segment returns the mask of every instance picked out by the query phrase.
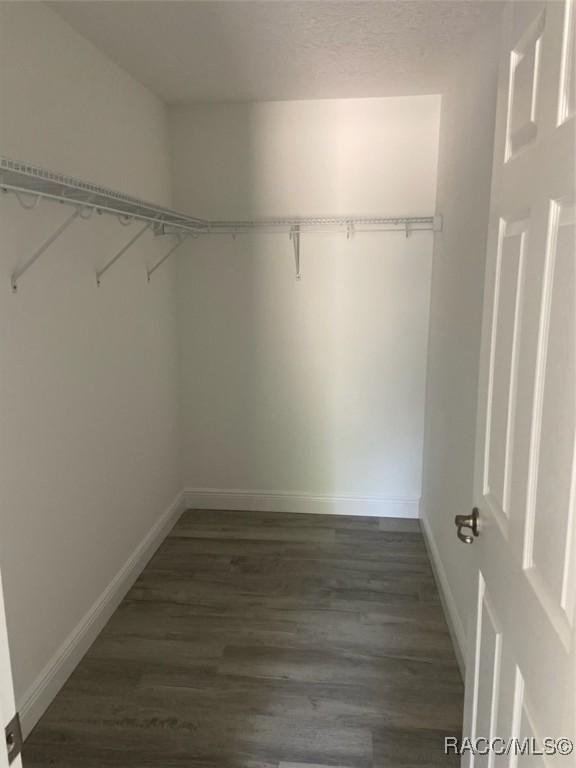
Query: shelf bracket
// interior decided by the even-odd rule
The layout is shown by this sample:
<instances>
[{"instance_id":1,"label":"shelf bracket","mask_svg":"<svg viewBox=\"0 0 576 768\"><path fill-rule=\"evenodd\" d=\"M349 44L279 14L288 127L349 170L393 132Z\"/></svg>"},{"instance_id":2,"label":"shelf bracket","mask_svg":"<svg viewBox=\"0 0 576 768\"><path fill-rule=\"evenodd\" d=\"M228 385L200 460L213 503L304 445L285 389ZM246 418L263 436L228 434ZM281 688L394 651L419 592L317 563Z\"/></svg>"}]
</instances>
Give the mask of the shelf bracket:
<instances>
[{"instance_id":1,"label":"shelf bracket","mask_svg":"<svg viewBox=\"0 0 576 768\"><path fill-rule=\"evenodd\" d=\"M154 222L148 222L145 226L140 229L102 268L96 272L96 281L99 287L101 283L101 278L132 246L145 232L151 228Z\"/></svg>"},{"instance_id":2,"label":"shelf bracket","mask_svg":"<svg viewBox=\"0 0 576 768\"><path fill-rule=\"evenodd\" d=\"M295 264L296 272L296 279L300 281L302 277L301 273L300 258L300 225L293 225L290 230L290 239L292 240L294 251Z\"/></svg>"},{"instance_id":3,"label":"shelf bracket","mask_svg":"<svg viewBox=\"0 0 576 768\"><path fill-rule=\"evenodd\" d=\"M152 275L188 238L188 235L179 235L177 243L173 245L163 257L153 265L151 269L147 269L147 280L149 284Z\"/></svg>"},{"instance_id":4,"label":"shelf bracket","mask_svg":"<svg viewBox=\"0 0 576 768\"><path fill-rule=\"evenodd\" d=\"M63 233L81 214L81 208L76 208L73 212L55 231L51 236L47 238L44 242L26 262L20 267L14 271L11 277L11 286L13 294L18 292L18 281L48 249Z\"/></svg>"}]
</instances>

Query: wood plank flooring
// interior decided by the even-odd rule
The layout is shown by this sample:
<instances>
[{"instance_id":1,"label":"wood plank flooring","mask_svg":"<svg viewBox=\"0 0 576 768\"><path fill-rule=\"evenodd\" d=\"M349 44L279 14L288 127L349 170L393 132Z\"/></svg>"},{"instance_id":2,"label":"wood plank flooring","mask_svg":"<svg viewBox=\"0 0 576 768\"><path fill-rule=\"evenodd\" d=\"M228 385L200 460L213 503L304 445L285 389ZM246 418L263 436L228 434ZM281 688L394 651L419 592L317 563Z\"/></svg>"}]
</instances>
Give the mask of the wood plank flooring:
<instances>
[{"instance_id":1,"label":"wood plank flooring","mask_svg":"<svg viewBox=\"0 0 576 768\"><path fill-rule=\"evenodd\" d=\"M27 741L24 752L24 768L325 768L432 768L458 764L443 754L444 735L460 735L463 687L421 534L415 522L345 517L236 512L191 511L184 514Z\"/></svg>"}]
</instances>

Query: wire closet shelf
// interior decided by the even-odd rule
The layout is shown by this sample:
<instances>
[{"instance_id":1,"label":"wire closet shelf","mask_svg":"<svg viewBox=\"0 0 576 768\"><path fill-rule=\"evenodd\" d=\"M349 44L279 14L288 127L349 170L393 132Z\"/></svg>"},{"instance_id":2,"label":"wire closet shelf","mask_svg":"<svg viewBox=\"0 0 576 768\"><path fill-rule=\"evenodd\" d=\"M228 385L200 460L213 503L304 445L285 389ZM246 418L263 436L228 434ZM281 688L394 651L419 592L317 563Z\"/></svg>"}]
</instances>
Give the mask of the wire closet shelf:
<instances>
[{"instance_id":1,"label":"wire closet shelf","mask_svg":"<svg viewBox=\"0 0 576 768\"><path fill-rule=\"evenodd\" d=\"M11 279L12 289L16 292L19 279L76 219L89 219L94 212L116 216L124 224L141 221L144 225L96 274L97 285L103 275L146 231L151 230L157 235L174 235L177 239L165 255L147 271L147 280L188 237L219 234L235 236L251 232L270 233L286 232L293 242L297 276L300 277L300 235L304 232L345 232L349 238L357 232L405 231L406 236L415 231L438 231L441 227L441 218L432 216L344 216L282 217L248 220L206 220L151 203L93 183L45 169L29 163L14 160L0 156L0 189L5 193L13 193L23 207L30 210L36 208L42 199L52 200L72 207L72 213L63 223L13 274Z\"/></svg>"}]
</instances>

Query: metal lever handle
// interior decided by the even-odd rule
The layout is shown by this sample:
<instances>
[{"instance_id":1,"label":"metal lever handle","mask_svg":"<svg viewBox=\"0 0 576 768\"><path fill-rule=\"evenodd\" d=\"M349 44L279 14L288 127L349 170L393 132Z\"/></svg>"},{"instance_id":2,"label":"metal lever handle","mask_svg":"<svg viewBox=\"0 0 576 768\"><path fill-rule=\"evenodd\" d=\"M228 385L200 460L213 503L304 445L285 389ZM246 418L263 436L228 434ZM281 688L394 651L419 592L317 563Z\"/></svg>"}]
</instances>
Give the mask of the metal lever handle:
<instances>
[{"instance_id":1,"label":"metal lever handle","mask_svg":"<svg viewBox=\"0 0 576 768\"><path fill-rule=\"evenodd\" d=\"M478 537L479 533L479 528L478 524L479 514L478 508L475 507L470 515L456 515L454 521L457 528L457 536L464 544L472 544L475 537ZM472 535L463 532L463 529L468 529L471 531Z\"/></svg>"}]
</instances>

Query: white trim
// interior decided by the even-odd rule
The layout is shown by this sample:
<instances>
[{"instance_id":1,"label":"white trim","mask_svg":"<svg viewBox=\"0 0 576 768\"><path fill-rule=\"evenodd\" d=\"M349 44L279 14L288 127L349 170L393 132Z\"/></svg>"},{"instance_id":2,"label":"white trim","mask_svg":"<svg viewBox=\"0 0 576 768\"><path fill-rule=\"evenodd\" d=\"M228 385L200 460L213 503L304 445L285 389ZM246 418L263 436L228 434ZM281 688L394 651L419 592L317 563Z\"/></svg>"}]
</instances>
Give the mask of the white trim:
<instances>
[{"instance_id":1,"label":"white trim","mask_svg":"<svg viewBox=\"0 0 576 768\"><path fill-rule=\"evenodd\" d=\"M184 491L184 497L187 509L196 509L285 512L297 513L406 518L414 519L418 518L419 497L395 498L372 496L343 496L317 495L279 491L270 492L250 490L202 488L189 488Z\"/></svg>"},{"instance_id":2,"label":"white trim","mask_svg":"<svg viewBox=\"0 0 576 768\"><path fill-rule=\"evenodd\" d=\"M456 604L442 560L428 520L423 514L420 521L421 527L431 563L449 629L462 678L465 679L466 635Z\"/></svg>"},{"instance_id":3,"label":"white trim","mask_svg":"<svg viewBox=\"0 0 576 768\"><path fill-rule=\"evenodd\" d=\"M174 525L184 509L184 496L181 492L163 513L112 580L56 652L18 703L24 737L29 734L104 627L125 596Z\"/></svg>"}]
</instances>

